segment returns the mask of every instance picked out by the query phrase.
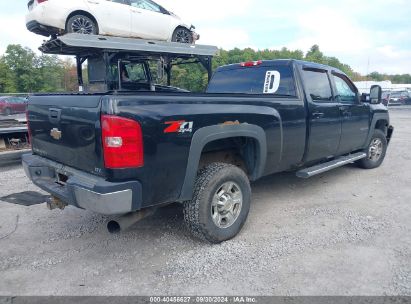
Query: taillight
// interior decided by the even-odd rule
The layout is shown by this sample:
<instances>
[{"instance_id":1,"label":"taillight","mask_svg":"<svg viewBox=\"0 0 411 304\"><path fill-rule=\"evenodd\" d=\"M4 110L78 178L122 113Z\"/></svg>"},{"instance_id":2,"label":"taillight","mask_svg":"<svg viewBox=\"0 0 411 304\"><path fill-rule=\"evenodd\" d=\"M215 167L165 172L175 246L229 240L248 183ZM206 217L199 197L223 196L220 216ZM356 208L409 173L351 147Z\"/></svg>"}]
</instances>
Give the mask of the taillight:
<instances>
[{"instance_id":1,"label":"taillight","mask_svg":"<svg viewBox=\"0 0 411 304\"><path fill-rule=\"evenodd\" d=\"M49 0L37 0L37 3L40 4L47 1Z\"/></svg>"},{"instance_id":2,"label":"taillight","mask_svg":"<svg viewBox=\"0 0 411 304\"><path fill-rule=\"evenodd\" d=\"M101 118L103 147L105 167L110 169L131 168L142 167L144 164L142 128L139 123L133 120L121 117L109 115L102 115Z\"/></svg>"},{"instance_id":3,"label":"taillight","mask_svg":"<svg viewBox=\"0 0 411 304\"><path fill-rule=\"evenodd\" d=\"M244 62L240 63L240 66L243 67L251 67L261 65L263 63L262 60L257 60L259 61L254 61Z\"/></svg>"}]
</instances>

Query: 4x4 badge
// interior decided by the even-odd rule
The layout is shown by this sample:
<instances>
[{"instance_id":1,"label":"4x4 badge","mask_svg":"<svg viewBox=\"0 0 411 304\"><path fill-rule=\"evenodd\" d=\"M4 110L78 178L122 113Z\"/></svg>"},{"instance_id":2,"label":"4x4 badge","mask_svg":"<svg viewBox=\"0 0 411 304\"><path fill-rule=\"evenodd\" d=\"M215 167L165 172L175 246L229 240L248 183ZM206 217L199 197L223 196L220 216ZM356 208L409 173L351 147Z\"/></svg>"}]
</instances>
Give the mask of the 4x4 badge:
<instances>
[{"instance_id":1,"label":"4x4 badge","mask_svg":"<svg viewBox=\"0 0 411 304\"><path fill-rule=\"evenodd\" d=\"M181 134L187 133L191 133L193 130L193 122L179 121L168 121L170 122L165 122L166 125L170 125L164 130L164 133L168 134L169 133L183 133Z\"/></svg>"},{"instance_id":2,"label":"4x4 badge","mask_svg":"<svg viewBox=\"0 0 411 304\"><path fill-rule=\"evenodd\" d=\"M50 131L50 135L53 139L57 140L60 140L62 137L62 132L56 128L54 128Z\"/></svg>"}]
</instances>

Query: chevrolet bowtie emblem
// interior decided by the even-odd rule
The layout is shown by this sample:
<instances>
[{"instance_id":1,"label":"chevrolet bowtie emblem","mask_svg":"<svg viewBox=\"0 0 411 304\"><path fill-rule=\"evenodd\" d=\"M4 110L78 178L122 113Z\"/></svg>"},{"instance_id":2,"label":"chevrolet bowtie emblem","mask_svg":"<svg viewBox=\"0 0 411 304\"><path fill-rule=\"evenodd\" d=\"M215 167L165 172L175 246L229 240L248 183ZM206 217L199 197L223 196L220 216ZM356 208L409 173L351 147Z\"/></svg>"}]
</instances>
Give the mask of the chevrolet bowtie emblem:
<instances>
[{"instance_id":1,"label":"chevrolet bowtie emblem","mask_svg":"<svg viewBox=\"0 0 411 304\"><path fill-rule=\"evenodd\" d=\"M62 137L62 132L56 128L53 128L50 132L51 137L56 140L60 140Z\"/></svg>"}]
</instances>

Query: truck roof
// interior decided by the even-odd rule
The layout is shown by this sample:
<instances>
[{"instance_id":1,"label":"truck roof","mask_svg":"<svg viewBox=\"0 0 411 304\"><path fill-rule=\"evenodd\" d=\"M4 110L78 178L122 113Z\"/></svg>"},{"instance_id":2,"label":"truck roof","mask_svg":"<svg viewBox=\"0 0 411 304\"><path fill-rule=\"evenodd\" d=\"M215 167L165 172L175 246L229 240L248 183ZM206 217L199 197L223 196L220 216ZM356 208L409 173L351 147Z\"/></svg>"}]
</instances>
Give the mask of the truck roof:
<instances>
[{"instance_id":1,"label":"truck roof","mask_svg":"<svg viewBox=\"0 0 411 304\"><path fill-rule=\"evenodd\" d=\"M264 60L260 61L263 63L259 64L259 66L265 66L278 65L285 66L289 65L290 66L294 64L298 65L304 68L307 68L323 70L332 71L345 75L345 73L338 69L330 66L312 62L300 60L292 59L277 59L275 60ZM242 66L238 63L234 64L232 64L219 67L216 71L228 70L238 68Z\"/></svg>"}]
</instances>

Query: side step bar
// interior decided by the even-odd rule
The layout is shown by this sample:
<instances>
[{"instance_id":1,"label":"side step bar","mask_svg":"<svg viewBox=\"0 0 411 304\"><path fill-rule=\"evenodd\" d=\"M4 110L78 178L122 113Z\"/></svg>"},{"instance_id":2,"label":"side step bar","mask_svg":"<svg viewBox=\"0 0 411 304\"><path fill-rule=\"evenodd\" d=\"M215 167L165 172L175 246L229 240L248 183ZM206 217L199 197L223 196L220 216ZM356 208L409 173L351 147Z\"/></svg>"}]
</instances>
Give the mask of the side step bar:
<instances>
[{"instance_id":1,"label":"side step bar","mask_svg":"<svg viewBox=\"0 0 411 304\"><path fill-rule=\"evenodd\" d=\"M318 165L308 168L301 170L296 173L297 177L306 179L311 177L331 170L336 168L341 167L350 163L366 158L367 154L363 152L359 152L359 153L352 154L345 156L343 156L329 162Z\"/></svg>"}]
</instances>

